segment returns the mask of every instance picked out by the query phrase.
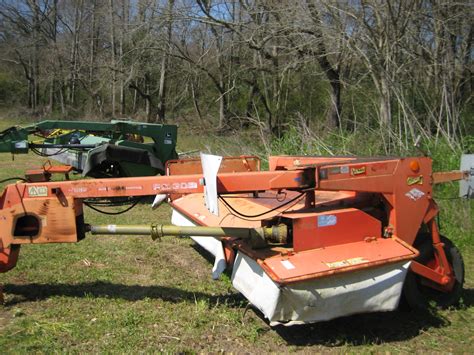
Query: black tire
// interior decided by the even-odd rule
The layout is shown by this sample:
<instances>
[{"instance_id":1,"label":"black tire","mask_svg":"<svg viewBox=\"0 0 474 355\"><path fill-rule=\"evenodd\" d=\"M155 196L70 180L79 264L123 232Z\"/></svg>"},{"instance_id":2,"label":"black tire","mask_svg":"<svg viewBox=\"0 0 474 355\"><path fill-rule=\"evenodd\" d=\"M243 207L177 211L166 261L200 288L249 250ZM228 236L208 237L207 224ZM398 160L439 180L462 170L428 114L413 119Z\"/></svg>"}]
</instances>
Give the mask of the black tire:
<instances>
[{"instance_id":1,"label":"black tire","mask_svg":"<svg viewBox=\"0 0 474 355\"><path fill-rule=\"evenodd\" d=\"M421 281L422 277L409 270L407 274L403 289L403 297L410 308L415 309L420 309L424 310L429 308L432 303L441 308L446 308L457 305L461 297L464 280L464 264L462 256L458 248L447 238L441 235L441 242L444 243L444 248L448 261L453 269L456 280L452 290L447 293L436 290L428 286L423 285ZM417 239L414 246L419 250L420 255L414 260L424 264L434 257L434 251L430 234L421 234Z\"/></svg>"}]
</instances>

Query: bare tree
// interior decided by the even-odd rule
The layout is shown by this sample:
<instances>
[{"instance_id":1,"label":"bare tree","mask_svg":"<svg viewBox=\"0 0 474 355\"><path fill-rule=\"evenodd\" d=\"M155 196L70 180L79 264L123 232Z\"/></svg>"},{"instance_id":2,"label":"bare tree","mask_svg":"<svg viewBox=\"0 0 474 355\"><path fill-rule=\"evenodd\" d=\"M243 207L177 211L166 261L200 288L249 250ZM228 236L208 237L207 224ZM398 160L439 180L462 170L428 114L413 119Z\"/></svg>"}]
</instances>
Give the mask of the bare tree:
<instances>
[{"instance_id":1,"label":"bare tree","mask_svg":"<svg viewBox=\"0 0 474 355\"><path fill-rule=\"evenodd\" d=\"M473 6L466 0L453 2L445 0L383 1L372 0L350 1L328 0L266 1L222 0L107 0L3 0L0 5L0 87L6 79L15 78L19 88L18 100L36 114L58 111L67 114L132 115L145 118L150 122L163 121L179 115L191 121L196 115L203 124L208 121L221 132L236 128L258 126L263 136L283 137L291 127L343 132L357 129L372 132L376 129L387 152L394 148L407 147L417 135L447 140L454 147L467 129L472 129L473 47Z\"/></svg>"},{"instance_id":2,"label":"bare tree","mask_svg":"<svg viewBox=\"0 0 474 355\"><path fill-rule=\"evenodd\" d=\"M166 36L164 44L164 49L162 54L160 79L159 83L158 100L159 101L157 111L158 117L161 122L165 122L166 104L166 95L168 72L168 66L169 58L171 54L172 44L173 14L174 0L168 0L168 3L165 15L166 23Z\"/></svg>"}]
</instances>

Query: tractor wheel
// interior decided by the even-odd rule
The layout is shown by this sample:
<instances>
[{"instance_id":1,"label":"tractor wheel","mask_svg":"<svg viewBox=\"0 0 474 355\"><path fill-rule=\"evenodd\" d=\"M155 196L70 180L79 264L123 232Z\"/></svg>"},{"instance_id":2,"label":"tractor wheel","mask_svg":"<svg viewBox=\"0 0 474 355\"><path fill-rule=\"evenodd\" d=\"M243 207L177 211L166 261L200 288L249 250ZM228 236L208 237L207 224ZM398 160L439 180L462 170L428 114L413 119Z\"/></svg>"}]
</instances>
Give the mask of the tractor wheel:
<instances>
[{"instance_id":1,"label":"tractor wheel","mask_svg":"<svg viewBox=\"0 0 474 355\"><path fill-rule=\"evenodd\" d=\"M464 264L462 256L458 248L447 238L441 235L441 242L444 243L444 250L451 267L452 268L456 279L453 288L450 292L443 292L432 288L423 284L421 276L409 270L404 284L403 293L404 298L409 307L413 309L428 309L433 301L439 308L447 308L455 305L459 302L462 292L464 280ZM419 250L420 255L414 260L426 265L429 261L434 259L434 251L430 234L421 234L417 239L414 246Z\"/></svg>"}]
</instances>

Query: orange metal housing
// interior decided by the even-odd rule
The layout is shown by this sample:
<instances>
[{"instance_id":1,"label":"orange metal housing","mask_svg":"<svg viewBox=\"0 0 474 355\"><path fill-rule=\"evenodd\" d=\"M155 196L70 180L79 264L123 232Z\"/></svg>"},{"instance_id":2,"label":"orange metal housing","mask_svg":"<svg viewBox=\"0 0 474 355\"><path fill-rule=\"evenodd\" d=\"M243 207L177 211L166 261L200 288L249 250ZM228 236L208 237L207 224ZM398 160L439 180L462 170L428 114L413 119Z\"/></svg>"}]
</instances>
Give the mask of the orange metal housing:
<instances>
[{"instance_id":1,"label":"orange metal housing","mask_svg":"<svg viewBox=\"0 0 474 355\"><path fill-rule=\"evenodd\" d=\"M293 239L290 245L273 245L261 250L253 250L243 242L229 238L225 243L227 258L232 258L233 250L238 250L256 260L275 281L284 283L414 258L417 253L412 247L421 227L426 226L432 233L434 245L437 251L436 265L415 265L414 270L447 290L452 285L453 275L440 241L435 221L438 210L432 198L432 180L431 159L424 157L402 158L312 157L280 157L270 157L270 171L259 171L259 162L251 157L232 158L223 165L228 172L220 172L217 177L217 190L221 198L219 217L212 215L203 205L204 180L200 168L195 160L184 163L169 163L169 173L177 175L132 178L81 180L56 182L20 183L8 185L0 199L0 237L1 243L0 271L13 267L17 257L12 247L27 243L76 242L84 236L82 201L86 198L136 196L167 194L174 196L172 206L197 225L222 226L256 226L276 224L286 221L290 225ZM303 266L297 272L290 267L285 269L282 259Z\"/></svg>"},{"instance_id":2,"label":"orange metal housing","mask_svg":"<svg viewBox=\"0 0 474 355\"><path fill-rule=\"evenodd\" d=\"M353 208L345 208L343 209L309 213L284 213L282 217L289 220L293 233L293 250L297 252L356 242L382 237L382 227L380 221L360 210Z\"/></svg>"},{"instance_id":3,"label":"orange metal housing","mask_svg":"<svg viewBox=\"0 0 474 355\"><path fill-rule=\"evenodd\" d=\"M222 217L216 218L201 206L202 197L198 195L185 196L172 202L173 207L198 225L253 226L267 223L272 220L294 219L292 223L292 249L277 247L264 251L251 250L244 245L239 245L239 250L256 259L275 282L291 282L330 273L372 266L385 263L414 258L418 254L411 246L423 224L432 230L438 209L432 198L431 159L426 157L406 158L308 157L280 157L270 157L270 171L296 171L304 169L315 169L315 186L305 192L305 201L301 200L287 211L277 209L263 217L265 221L250 221L237 215L221 204ZM277 195L273 193L273 198L267 194L236 196L227 200L235 209L250 215L256 215L279 205ZM421 268L414 262L414 270L440 285L452 285L453 277L448 263L444 263L442 259L447 259L440 247L440 262L431 268ZM302 273L298 276L286 276L275 271L274 259L286 254L289 261L307 252L306 262L296 268ZM341 224L326 227L326 232L317 227L317 217L329 215L337 216ZM325 258L339 266L331 270L311 271L315 263ZM387 251L388 255L375 252L367 254L367 241L375 241L377 245ZM288 201L297 193L286 192ZM343 259L344 251L354 258ZM348 266L343 262L351 263L355 258L356 264Z\"/></svg>"}]
</instances>

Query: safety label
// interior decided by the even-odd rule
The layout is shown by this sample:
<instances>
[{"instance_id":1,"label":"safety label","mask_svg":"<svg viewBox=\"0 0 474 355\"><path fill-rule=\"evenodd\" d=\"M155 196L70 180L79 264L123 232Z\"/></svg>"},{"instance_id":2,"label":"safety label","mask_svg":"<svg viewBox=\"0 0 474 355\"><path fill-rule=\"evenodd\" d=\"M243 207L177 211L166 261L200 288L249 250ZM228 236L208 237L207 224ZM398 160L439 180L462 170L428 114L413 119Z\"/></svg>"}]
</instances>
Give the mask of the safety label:
<instances>
[{"instance_id":1,"label":"safety label","mask_svg":"<svg viewBox=\"0 0 474 355\"><path fill-rule=\"evenodd\" d=\"M293 265L289 260L281 260L282 265L288 270L295 269L294 263Z\"/></svg>"},{"instance_id":2,"label":"safety label","mask_svg":"<svg viewBox=\"0 0 474 355\"><path fill-rule=\"evenodd\" d=\"M337 223L337 216L335 215L320 215L317 220L318 226L319 227L323 227L336 225Z\"/></svg>"},{"instance_id":3,"label":"safety label","mask_svg":"<svg viewBox=\"0 0 474 355\"><path fill-rule=\"evenodd\" d=\"M419 185L423 185L423 176L421 175L419 176L417 176L407 177L407 185L409 185L409 186L418 184Z\"/></svg>"},{"instance_id":4,"label":"safety label","mask_svg":"<svg viewBox=\"0 0 474 355\"><path fill-rule=\"evenodd\" d=\"M88 188L86 187L74 187L67 190L71 193L84 193L88 191Z\"/></svg>"},{"instance_id":5,"label":"safety label","mask_svg":"<svg viewBox=\"0 0 474 355\"><path fill-rule=\"evenodd\" d=\"M126 186L125 189L128 190L141 190L144 188L141 186Z\"/></svg>"},{"instance_id":6,"label":"safety label","mask_svg":"<svg viewBox=\"0 0 474 355\"><path fill-rule=\"evenodd\" d=\"M337 268L355 265L368 262L368 260L362 257L354 257L356 258L352 258L333 262L326 262L325 264L330 268Z\"/></svg>"},{"instance_id":7,"label":"safety label","mask_svg":"<svg viewBox=\"0 0 474 355\"><path fill-rule=\"evenodd\" d=\"M411 199L411 200L416 201L425 195L425 193L420 190L416 188L414 188L404 195L406 196Z\"/></svg>"},{"instance_id":8,"label":"safety label","mask_svg":"<svg viewBox=\"0 0 474 355\"><path fill-rule=\"evenodd\" d=\"M31 197L44 197L48 196L48 188L45 186L29 186L28 189L28 195Z\"/></svg>"},{"instance_id":9,"label":"safety label","mask_svg":"<svg viewBox=\"0 0 474 355\"><path fill-rule=\"evenodd\" d=\"M351 168L351 175L356 176L354 175L359 175L367 173L366 172L366 168L365 166L361 166L359 167L355 167Z\"/></svg>"},{"instance_id":10,"label":"safety label","mask_svg":"<svg viewBox=\"0 0 474 355\"><path fill-rule=\"evenodd\" d=\"M197 184L196 182L178 182L170 184L166 183L162 184L153 184L153 190L157 191L157 190L161 191L178 190L183 190L196 189L198 185Z\"/></svg>"}]
</instances>

